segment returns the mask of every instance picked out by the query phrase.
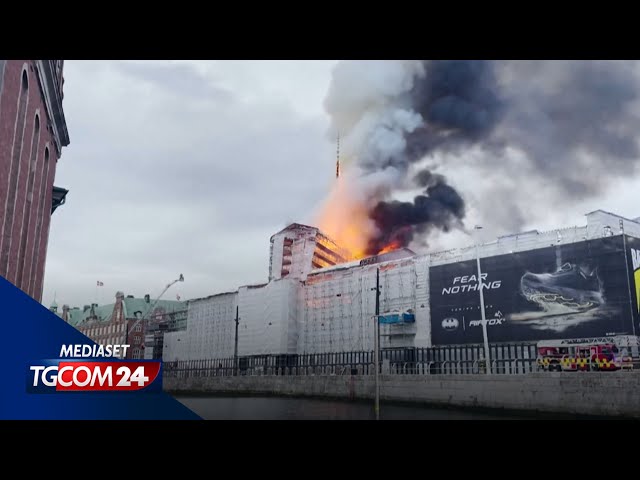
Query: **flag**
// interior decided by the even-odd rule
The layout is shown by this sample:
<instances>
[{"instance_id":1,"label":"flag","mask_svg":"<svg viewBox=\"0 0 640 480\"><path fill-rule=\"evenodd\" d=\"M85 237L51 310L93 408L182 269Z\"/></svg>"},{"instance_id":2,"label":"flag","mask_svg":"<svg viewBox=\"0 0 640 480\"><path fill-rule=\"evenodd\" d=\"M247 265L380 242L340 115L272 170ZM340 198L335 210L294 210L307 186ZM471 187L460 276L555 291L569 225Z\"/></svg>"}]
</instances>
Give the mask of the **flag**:
<instances>
[{"instance_id":1,"label":"flag","mask_svg":"<svg viewBox=\"0 0 640 480\"><path fill-rule=\"evenodd\" d=\"M99 281L97 281L97 286L104 286L103 282Z\"/></svg>"}]
</instances>

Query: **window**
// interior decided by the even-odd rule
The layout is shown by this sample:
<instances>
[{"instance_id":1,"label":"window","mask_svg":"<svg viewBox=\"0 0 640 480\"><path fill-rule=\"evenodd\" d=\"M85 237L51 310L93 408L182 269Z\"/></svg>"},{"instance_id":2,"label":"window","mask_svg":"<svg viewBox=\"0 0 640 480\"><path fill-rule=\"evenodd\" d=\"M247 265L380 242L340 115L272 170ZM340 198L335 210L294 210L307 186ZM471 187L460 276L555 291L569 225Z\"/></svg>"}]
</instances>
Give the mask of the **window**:
<instances>
[{"instance_id":1,"label":"window","mask_svg":"<svg viewBox=\"0 0 640 480\"><path fill-rule=\"evenodd\" d=\"M33 200L34 183L37 164L37 159L40 142L40 120L37 112L34 119L34 125L32 135L27 189L26 202L24 210L24 214L22 220L20 244L18 256L18 268L16 280L16 285L23 289L24 291L28 291L28 284L30 279L23 279L25 267L27 240L28 236L27 231L30 225Z\"/></svg>"},{"instance_id":2,"label":"window","mask_svg":"<svg viewBox=\"0 0 640 480\"><path fill-rule=\"evenodd\" d=\"M9 164L8 177L8 193L4 219L4 227L3 236L5 240L1 243L0 258L0 275L8 277L10 255L12 234L14 227L14 216L16 204L16 199L18 195L18 177L20 160L22 153L24 133L26 124L26 112L28 93L28 71L25 63L22 73L21 89L18 99L18 107L16 115L15 130L13 137L13 147L11 150L13 154Z\"/></svg>"},{"instance_id":3,"label":"window","mask_svg":"<svg viewBox=\"0 0 640 480\"><path fill-rule=\"evenodd\" d=\"M140 343L140 336L136 336L138 335L134 336L134 343Z\"/></svg>"},{"instance_id":4,"label":"window","mask_svg":"<svg viewBox=\"0 0 640 480\"><path fill-rule=\"evenodd\" d=\"M135 328L136 333L137 332L141 332L142 328L142 325L138 324Z\"/></svg>"},{"instance_id":5,"label":"window","mask_svg":"<svg viewBox=\"0 0 640 480\"><path fill-rule=\"evenodd\" d=\"M41 289L41 279L36 279L36 274L38 266L43 262L43 258L44 253L41 247L42 242L41 233L43 226L44 218L47 213L45 203L47 196L49 185L49 173L50 168L49 161L49 147L45 145L44 156L41 168L42 174L39 188L40 190L40 197L39 206L37 206L36 221L36 229L35 240L33 244L31 256L31 263L29 269L29 289L35 297Z\"/></svg>"}]
</instances>

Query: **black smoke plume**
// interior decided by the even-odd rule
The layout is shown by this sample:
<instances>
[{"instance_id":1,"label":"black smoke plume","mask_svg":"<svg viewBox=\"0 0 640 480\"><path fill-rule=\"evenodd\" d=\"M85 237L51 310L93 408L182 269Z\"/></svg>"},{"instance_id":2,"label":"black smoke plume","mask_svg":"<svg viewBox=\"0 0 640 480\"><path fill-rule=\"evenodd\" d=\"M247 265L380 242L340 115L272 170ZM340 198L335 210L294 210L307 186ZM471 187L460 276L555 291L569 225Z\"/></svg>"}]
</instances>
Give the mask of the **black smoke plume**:
<instances>
[{"instance_id":1,"label":"black smoke plume","mask_svg":"<svg viewBox=\"0 0 640 480\"><path fill-rule=\"evenodd\" d=\"M379 231L370 241L370 253L387 244L407 245L418 235L427 235L432 228L447 230L461 225L465 212L463 197L436 172L445 160L450 171L458 165L469 166L471 159L478 189L491 178L500 180L500 188L492 190L488 200L475 206L484 225L500 231L517 231L527 221L544 216L550 207L584 200L602 192L616 179L637 174L640 155L638 136L640 129L638 63L621 61L513 61L440 60L422 61L341 62L335 69L333 80L325 105L332 118L333 132L339 131L349 154L356 159L362 178L363 191L368 192L370 216ZM406 190L412 166L429 158L431 171L422 170L414 181L425 189L412 203L393 200L395 192Z\"/></svg>"},{"instance_id":2,"label":"black smoke plume","mask_svg":"<svg viewBox=\"0 0 640 480\"><path fill-rule=\"evenodd\" d=\"M490 134L501 117L504 106L498 96L495 76L490 63L485 61L456 61L425 62L426 75L416 83L408 95L413 110L422 116L424 124L405 135L406 148L395 157L390 157L386 164L406 171L411 163L421 159L436 149L450 149L482 140ZM398 247L409 245L416 234L427 234L430 228L438 228L447 231L454 225L460 225L465 212L463 199L454 188L447 184L443 176L435 174L427 170L421 170L413 181L426 188L424 194L415 197L414 202L379 201L370 213L379 233L370 239L368 253L374 254L387 245L392 244Z\"/></svg>"},{"instance_id":3,"label":"black smoke plume","mask_svg":"<svg viewBox=\"0 0 640 480\"><path fill-rule=\"evenodd\" d=\"M451 186L447 185L443 176L425 170L416 175L416 180L427 186L423 194L416 196L412 202L388 201L380 201L370 213L370 218L375 222L378 232L374 237L370 238L366 254L374 255L387 246L392 245L396 248L409 245L417 233L424 234L431 228L439 228L447 232L453 225L458 225L464 216L465 210L464 202L458 193Z\"/></svg>"}]
</instances>

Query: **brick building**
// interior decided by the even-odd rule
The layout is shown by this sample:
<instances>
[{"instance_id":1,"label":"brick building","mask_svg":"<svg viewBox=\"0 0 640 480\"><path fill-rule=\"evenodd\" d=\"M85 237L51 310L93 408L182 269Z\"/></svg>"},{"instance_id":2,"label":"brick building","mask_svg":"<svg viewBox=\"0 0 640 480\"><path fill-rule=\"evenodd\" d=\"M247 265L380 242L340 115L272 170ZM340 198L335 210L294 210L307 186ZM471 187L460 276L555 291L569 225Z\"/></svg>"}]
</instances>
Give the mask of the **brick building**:
<instances>
[{"instance_id":1,"label":"brick building","mask_svg":"<svg viewBox=\"0 0 640 480\"><path fill-rule=\"evenodd\" d=\"M151 324L163 323L175 317L176 312L186 311L186 302L163 300L155 302L147 295L142 298L135 298L131 295L126 296L121 292L116 292L116 303L99 306L97 304L85 305L82 309L63 305L61 312L57 312L57 305L51 307L52 311L59 314L66 322L72 325L100 345L109 345L116 344L121 345L128 344L127 358L142 359L145 355L144 348L145 326Z\"/></svg>"},{"instance_id":2,"label":"brick building","mask_svg":"<svg viewBox=\"0 0 640 480\"><path fill-rule=\"evenodd\" d=\"M62 105L63 93L63 60L0 60L0 274L35 299L41 302L47 248L51 215L58 206L64 203L67 190L53 186L57 162L63 147L70 143Z\"/></svg>"}]
</instances>

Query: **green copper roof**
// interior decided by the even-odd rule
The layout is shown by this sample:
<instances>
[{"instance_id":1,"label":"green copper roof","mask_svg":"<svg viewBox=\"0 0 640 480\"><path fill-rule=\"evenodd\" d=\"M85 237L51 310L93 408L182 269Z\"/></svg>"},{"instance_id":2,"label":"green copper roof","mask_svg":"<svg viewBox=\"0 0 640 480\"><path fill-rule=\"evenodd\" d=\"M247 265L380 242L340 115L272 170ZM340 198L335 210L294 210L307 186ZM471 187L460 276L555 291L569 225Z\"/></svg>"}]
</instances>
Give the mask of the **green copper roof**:
<instances>
[{"instance_id":1,"label":"green copper roof","mask_svg":"<svg viewBox=\"0 0 640 480\"><path fill-rule=\"evenodd\" d=\"M134 298L124 298L125 309L124 313L126 318L135 318L135 312L140 311L143 317L150 314L149 310L154 303L153 299L148 304L144 299ZM166 300L160 300L155 304L154 309L164 309L165 312L172 312L181 310L185 310L187 306L186 302ZM113 303L111 306L113 311Z\"/></svg>"},{"instance_id":2,"label":"green copper roof","mask_svg":"<svg viewBox=\"0 0 640 480\"><path fill-rule=\"evenodd\" d=\"M154 302L152 299L148 304L143 298L127 298L123 298L125 318L135 318L136 312L140 311L142 316L151 315L149 311ZM73 326L77 327L91 315L91 307L84 311L80 308L71 308L68 312L68 323ZM187 309L187 302L174 301L168 300L160 300L154 305L154 310L158 309L162 309L166 312L173 312ZM115 302L113 303L94 307L95 314L99 321L106 321L110 320L114 310ZM62 312L58 312L58 316L62 317Z\"/></svg>"}]
</instances>

